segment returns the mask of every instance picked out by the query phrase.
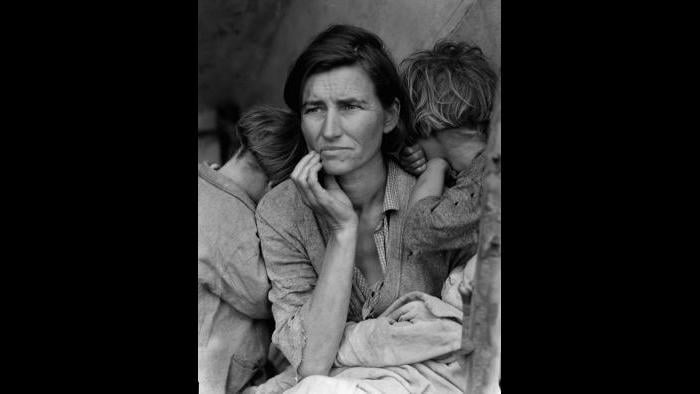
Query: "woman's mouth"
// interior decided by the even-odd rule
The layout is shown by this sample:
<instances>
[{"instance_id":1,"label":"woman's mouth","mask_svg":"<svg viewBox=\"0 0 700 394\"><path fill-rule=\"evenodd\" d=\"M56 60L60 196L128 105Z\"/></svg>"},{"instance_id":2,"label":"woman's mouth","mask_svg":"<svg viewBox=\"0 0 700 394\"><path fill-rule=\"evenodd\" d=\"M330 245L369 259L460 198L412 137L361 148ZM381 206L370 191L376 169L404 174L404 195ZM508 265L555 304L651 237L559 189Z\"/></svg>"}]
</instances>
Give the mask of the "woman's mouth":
<instances>
[{"instance_id":1,"label":"woman's mouth","mask_svg":"<svg viewBox=\"0 0 700 394\"><path fill-rule=\"evenodd\" d=\"M321 154L322 153L326 151L331 151L346 150L350 148L342 147L324 147L320 149Z\"/></svg>"},{"instance_id":2,"label":"woman's mouth","mask_svg":"<svg viewBox=\"0 0 700 394\"><path fill-rule=\"evenodd\" d=\"M323 157L330 157L337 156L349 150L350 150L350 148L338 147L327 147L320 149L320 155Z\"/></svg>"}]
</instances>

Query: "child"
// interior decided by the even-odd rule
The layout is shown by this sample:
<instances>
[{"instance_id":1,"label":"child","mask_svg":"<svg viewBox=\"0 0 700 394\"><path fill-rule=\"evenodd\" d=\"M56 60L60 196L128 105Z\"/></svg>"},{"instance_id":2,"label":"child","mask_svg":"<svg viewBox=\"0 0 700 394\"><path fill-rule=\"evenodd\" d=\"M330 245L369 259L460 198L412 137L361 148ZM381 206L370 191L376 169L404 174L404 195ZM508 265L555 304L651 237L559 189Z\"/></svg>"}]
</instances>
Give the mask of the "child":
<instances>
[{"instance_id":1,"label":"child","mask_svg":"<svg viewBox=\"0 0 700 394\"><path fill-rule=\"evenodd\" d=\"M432 50L422 51L412 54L401 63L402 78L413 108L409 130L409 141L417 141L417 145L405 148L401 153L402 166L415 174L420 174L409 200L409 214L405 224L404 241L410 249L431 251L467 248L469 255L477 254L481 188L486 163L485 148L497 77L479 48L463 43L443 41L437 43ZM453 183L448 188L444 188L448 172Z\"/></svg>"},{"instance_id":2,"label":"child","mask_svg":"<svg viewBox=\"0 0 700 394\"><path fill-rule=\"evenodd\" d=\"M299 122L291 112L269 107L256 107L243 115L235 129L240 144L232 158L217 171L202 163L198 169L198 294L199 338L198 377L200 393L239 392L252 383L254 377L266 378L262 367L267 360L271 329L271 315L267 296L269 284L261 254L254 214L256 204L268 189L287 178L300 158L307 152L298 129Z\"/></svg>"}]
</instances>

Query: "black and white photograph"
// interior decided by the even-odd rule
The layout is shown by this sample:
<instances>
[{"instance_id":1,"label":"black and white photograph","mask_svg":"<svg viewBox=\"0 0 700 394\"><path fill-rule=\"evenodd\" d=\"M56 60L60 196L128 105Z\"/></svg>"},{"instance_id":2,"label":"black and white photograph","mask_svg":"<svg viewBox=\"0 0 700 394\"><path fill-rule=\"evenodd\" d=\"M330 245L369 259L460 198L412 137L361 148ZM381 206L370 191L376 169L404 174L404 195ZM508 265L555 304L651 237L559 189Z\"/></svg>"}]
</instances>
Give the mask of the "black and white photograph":
<instances>
[{"instance_id":1,"label":"black and white photograph","mask_svg":"<svg viewBox=\"0 0 700 394\"><path fill-rule=\"evenodd\" d=\"M444 393L492 394L501 392L501 0L197 0L197 382L199 394Z\"/></svg>"},{"instance_id":2,"label":"black and white photograph","mask_svg":"<svg viewBox=\"0 0 700 394\"><path fill-rule=\"evenodd\" d=\"M170 3L26 3L24 12L6 12L19 25L8 33L8 102L5 120L23 122L19 127L6 126L5 231L5 318L9 383L19 384L21 392L198 393L202 394L439 393L498 394L503 390L501 330L502 5L500 0L196 0ZM555 2L510 2L506 10L508 85L508 172L508 349L506 379L516 392L685 393L692 385L693 275L683 272L693 266L694 154L692 115L692 12L662 5Z\"/></svg>"}]
</instances>

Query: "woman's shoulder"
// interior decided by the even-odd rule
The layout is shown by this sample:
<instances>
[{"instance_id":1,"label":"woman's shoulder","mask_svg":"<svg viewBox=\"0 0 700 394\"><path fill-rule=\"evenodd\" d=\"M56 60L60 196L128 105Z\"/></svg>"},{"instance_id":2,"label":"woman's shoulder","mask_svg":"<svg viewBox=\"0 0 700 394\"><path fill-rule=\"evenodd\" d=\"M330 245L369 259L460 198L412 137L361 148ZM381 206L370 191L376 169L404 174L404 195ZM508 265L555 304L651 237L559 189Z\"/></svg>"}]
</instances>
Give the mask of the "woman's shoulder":
<instances>
[{"instance_id":1,"label":"woman's shoulder","mask_svg":"<svg viewBox=\"0 0 700 394\"><path fill-rule=\"evenodd\" d=\"M266 193L258 203L256 211L256 215L270 222L285 222L294 223L312 212L303 202L298 190L291 179L287 179Z\"/></svg>"}]
</instances>

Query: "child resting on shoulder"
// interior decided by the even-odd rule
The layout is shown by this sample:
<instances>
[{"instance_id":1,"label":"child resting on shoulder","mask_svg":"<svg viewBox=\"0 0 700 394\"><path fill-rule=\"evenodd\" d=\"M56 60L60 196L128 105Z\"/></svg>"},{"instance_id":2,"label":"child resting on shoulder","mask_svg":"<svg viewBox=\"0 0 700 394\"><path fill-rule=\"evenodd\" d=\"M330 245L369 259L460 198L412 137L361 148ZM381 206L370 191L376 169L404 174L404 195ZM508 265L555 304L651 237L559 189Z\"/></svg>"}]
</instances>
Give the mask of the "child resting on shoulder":
<instances>
[{"instance_id":1,"label":"child resting on shoulder","mask_svg":"<svg viewBox=\"0 0 700 394\"><path fill-rule=\"evenodd\" d=\"M257 203L268 189L287 178L300 158L307 152L298 130L298 121L291 112L271 107L261 106L252 109L244 114L236 125L235 133L240 145L231 159L217 170L204 163L198 166L198 371L199 393L214 393L239 392L259 379L267 378L265 369L273 324L268 299L269 282L261 254L254 213Z\"/></svg>"},{"instance_id":2,"label":"child resting on shoulder","mask_svg":"<svg viewBox=\"0 0 700 394\"><path fill-rule=\"evenodd\" d=\"M450 250L467 248L469 255L476 255L478 245L478 226L481 213L481 191L486 165L485 149L488 138L489 123L495 93L497 76L479 48L460 42L441 41L436 44L433 49L412 54L401 63L401 75L413 109L409 131L409 141L417 143L402 150L400 157L402 166L415 175L419 175L409 201L409 213L405 223L404 240L409 248L420 251Z\"/></svg>"}]
</instances>

